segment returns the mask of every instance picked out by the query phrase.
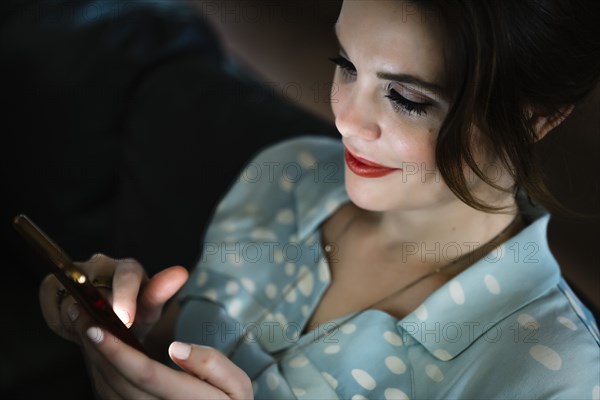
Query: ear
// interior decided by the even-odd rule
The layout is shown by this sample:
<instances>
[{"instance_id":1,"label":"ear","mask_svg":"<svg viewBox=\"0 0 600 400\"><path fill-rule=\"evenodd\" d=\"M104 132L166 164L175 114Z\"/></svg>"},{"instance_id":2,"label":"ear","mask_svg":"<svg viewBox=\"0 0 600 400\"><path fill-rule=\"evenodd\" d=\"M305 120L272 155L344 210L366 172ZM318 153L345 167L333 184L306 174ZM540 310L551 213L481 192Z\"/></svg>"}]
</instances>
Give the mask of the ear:
<instances>
[{"instance_id":1,"label":"ear","mask_svg":"<svg viewBox=\"0 0 600 400\"><path fill-rule=\"evenodd\" d=\"M530 113L531 117L532 126L536 134L537 140L541 139L552 130L558 126L570 115L574 108L574 105L567 105L560 108L555 112L551 114L545 113L544 114L540 113L532 112Z\"/></svg>"}]
</instances>

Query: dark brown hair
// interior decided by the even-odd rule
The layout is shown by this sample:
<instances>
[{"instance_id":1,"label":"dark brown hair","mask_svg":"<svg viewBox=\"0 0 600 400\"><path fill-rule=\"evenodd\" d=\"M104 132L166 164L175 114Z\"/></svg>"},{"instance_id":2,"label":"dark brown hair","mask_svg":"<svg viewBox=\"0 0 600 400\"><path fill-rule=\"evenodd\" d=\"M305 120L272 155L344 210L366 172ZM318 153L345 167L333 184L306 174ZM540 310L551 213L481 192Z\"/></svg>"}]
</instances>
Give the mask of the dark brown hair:
<instances>
[{"instance_id":1,"label":"dark brown hair","mask_svg":"<svg viewBox=\"0 0 600 400\"><path fill-rule=\"evenodd\" d=\"M503 210L485 204L475 198L468 188L463 168L466 164L486 183L498 189L509 190L513 188L501 188L478 167L473 156L473 143L483 140L487 150L493 152L512 177L516 185L521 188L533 199L552 212L570 212L549 192L534 150L537 139L532 124L531 111L544 115L554 115L566 106L579 104L596 86L600 73L600 34L598 20L600 13L599 0L497 0L481 1L459 0L413 0L414 4L429 18L443 30L447 83L454 100L441 128L436 149L436 161L442 176L449 187L462 201L479 210L490 212L498 212ZM473 137L473 125L482 132L484 138Z\"/></svg>"}]
</instances>

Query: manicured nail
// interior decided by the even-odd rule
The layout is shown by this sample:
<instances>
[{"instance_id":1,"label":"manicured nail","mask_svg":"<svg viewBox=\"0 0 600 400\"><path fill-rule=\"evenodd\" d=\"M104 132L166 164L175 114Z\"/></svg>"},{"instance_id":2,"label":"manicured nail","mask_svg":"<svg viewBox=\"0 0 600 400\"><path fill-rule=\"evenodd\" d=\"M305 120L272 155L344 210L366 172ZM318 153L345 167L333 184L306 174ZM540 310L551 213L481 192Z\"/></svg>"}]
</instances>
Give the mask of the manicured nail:
<instances>
[{"instance_id":1,"label":"manicured nail","mask_svg":"<svg viewBox=\"0 0 600 400\"><path fill-rule=\"evenodd\" d=\"M86 333L90 340L97 344L102 342L104 337L103 331L100 328L96 327L91 327L87 329Z\"/></svg>"},{"instance_id":2,"label":"manicured nail","mask_svg":"<svg viewBox=\"0 0 600 400\"><path fill-rule=\"evenodd\" d=\"M114 308L114 311L115 313L123 323L124 324L128 327L132 326L131 325L129 315L129 313L123 309L119 308Z\"/></svg>"},{"instance_id":3,"label":"manicured nail","mask_svg":"<svg viewBox=\"0 0 600 400\"><path fill-rule=\"evenodd\" d=\"M69 319L73 322L78 318L79 314L79 307L74 303L73 303L68 306L67 312Z\"/></svg>"},{"instance_id":4,"label":"manicured nail","mask_svg":"<svg viewBox=\"0 0 600 400\"><path fill-rule=\"evenodd\" d=\"M169 350L169 354L173 357L182 360L186 360L188 359L192 349L191 345L184 343L175 341L170 345Z\"/></svg>"}]
</instances>

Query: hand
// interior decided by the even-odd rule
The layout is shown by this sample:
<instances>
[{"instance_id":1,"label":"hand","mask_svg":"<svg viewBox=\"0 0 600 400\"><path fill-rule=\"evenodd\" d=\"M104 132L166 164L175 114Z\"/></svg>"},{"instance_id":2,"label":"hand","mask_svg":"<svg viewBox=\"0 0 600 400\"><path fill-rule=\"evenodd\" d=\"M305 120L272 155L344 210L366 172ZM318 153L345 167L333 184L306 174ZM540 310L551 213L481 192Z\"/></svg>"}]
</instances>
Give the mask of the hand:
<instances>
[{"instance_id":1,"label":"hand","mask_svg":"<svg viewBox=\"0 0 600 400\"><path fill-rule=\"evenodd\" d=\"M104 280L112 280L112 293L101 289L112 304L114 311L127 326L131 328L141 341L159 319L164 305L181 287L187 279L188 274L184 267L177 266L165 269L149 279L141 265L133 259L115 260L103 255L99 254L82 263L75 263L92 280L100 278ZM82 335L81 324L74 322L74 318L82 311L70 296L63 299L57 297L57 293L62 286L53 275L48 275L43 281L40 288L40 303L43 315L50 328L61 337L80 344L79 339Z\"/></svg>"},{"instance_id":2,"label":"hand","mask_svg":"<svg viewBox=\"0 0 600 400\"><path fill-rule=\"evenodd\" d=\"M104 359L103 369L98 371L102 379L96 381L96 390L100 393L102 398L125 398L214 399L253 399L252 385L248 376L221 353L213 348L177 342L173 342L169 348L169 354L172 360L185 371L177 371L149 358L118 340L108 332L97 327L91 327L86 331L89 340L82 342L87 354L96 354Z\"/></svg>"},{"instance_id":3,"label":"hand","mask_svg":"<svg viewBox=\"0 0 600 400\"><path fill-rule=\"evenodd\" d=\"M44 317L51 329L64 338L80 344L96 390L102 398L171 397L249 398L252 393L249 379L244 372L215 350L199 346L193 346L187 359L173 357L186 345L172 345L170 354L176 363L187 372L175 371L120 342L108 332L95 326L95 322L69 297L58 299L56 293L62 287L56 278L51 275L45 278L40 288L40 301ZM171 267L148 279L142 267L134 260L114 260L102 255L96 255L86 262L77 264L91 280L100 277L112 277L112 293L105 292L118 316L142 339L159 318L165 302L175 294L188 278L187 271L181 267Z\"/></svg>"}]
</instances>

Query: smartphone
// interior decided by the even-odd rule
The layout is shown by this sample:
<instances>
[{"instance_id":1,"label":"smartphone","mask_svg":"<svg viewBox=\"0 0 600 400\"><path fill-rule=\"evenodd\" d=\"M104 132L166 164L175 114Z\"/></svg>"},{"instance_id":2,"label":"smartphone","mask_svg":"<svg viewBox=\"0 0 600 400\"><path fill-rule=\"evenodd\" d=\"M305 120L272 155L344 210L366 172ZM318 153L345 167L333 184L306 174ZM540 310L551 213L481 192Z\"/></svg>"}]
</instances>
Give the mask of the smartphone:
<instances>
[{"instance_id":1,"label":"smartphone","mask_svg":"<svg viewBox=\"0 0 600 400\"><path fill-rule=\"evenodd\" d=\"M14 227L42 258L50 268L52 272L66 289L98 324L109 331L119 339L140 351L146 353L143 347L136 337L122 322L114 312L109 302L93 284L81 269L76 266L68 255L25 215L21 214L15 217L13 223Z\"/></svg>"}]
</instances>

